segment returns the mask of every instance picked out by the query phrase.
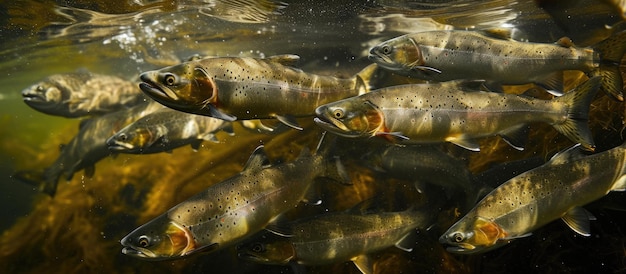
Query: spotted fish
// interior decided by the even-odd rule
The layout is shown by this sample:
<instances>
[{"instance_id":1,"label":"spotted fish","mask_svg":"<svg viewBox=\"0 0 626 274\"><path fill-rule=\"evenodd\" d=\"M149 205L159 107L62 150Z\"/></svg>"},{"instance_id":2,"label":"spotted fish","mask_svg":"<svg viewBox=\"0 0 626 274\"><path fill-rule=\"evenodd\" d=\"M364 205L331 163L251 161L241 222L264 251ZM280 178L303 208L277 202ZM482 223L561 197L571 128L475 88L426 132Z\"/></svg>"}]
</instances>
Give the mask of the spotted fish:
<instances>
[{"instance_id":1,"label":"spotted fish","mask_svg":"<svg viewBox=\"0 0 626 274\"><path fill-rule=\"evenodd\" d=\"M363 95L346 99L321 106L316 109L316 124L329 131L347 137L363 137L380 136L402 140L407 143L423 143L450 142L473 151L481 150L475 139L498 134L514 147L522 150L521 135L529 122L543 122L551 124L558 131L574 142L582 144L584 148L592 151L595 147L587 124L589 105L599 87L600 77L594 77L567 94L552 100L541 100L529 97L489 92L466 92L459 90L458 86L451 83L404 85L379 89Z\"/></svg>"},{"instance_id":2,"label":"spotted fish","mask_svg":"<svg viewBox=\"0 0 626 274\"><path fill-rule=\"evenodd\" d=\"M49 76L40 82L27 88L22 91L23 100L27 105L36 110L51 115L67 117L81 117L91 115L100 115L131 107L145 101L145 97L137 87L137 83L112 76L92 73L82 70L75 73L57 74Z\"/></svg>"},{"instance_id":3,"label":"spotted fish","mask_svg":"<svg viewBox=\"0 0 626 274\"><path fill-rule=\"evenodd\" d=\"M258 147L250 157L242 172L226 180L211 186L204 191L180 203L161 215L134 230L121 240L124 254L139 258L152 260L175 259L202 251L208 252L234 245L249 236L261 230L271 223L281 214L295 207L301 201L306 200L314 179L323 177L346 183L350 181L338 160L326 156L329 145L324 145L315 156L305 149L295 161L273 165L269 164L264 152L263 146Z\"/></svg>"},{"instance_id":4,"label":"spotted fish","mask_svg":"<svg viewBox=\"0 0 626 274\"><path fill-rule=\"evenodd\" d=\"M140 87L144 93L166 106L185 112L209 116L230 121L239 120L275 118L292 128L301 129L293 117L312 116L317 106L330 102L364 93L369 90L367 79L375 69L375 65L370 65L360 73L349 79L343 79L306 73L291 66L300 59L295 55L282 55L266 58L239 58L235 57L205 58L189 61L179 65L142 73Z\"/></svg>"},{"instance_id":5,"label":"spotted fish","mask_svg":"<svg viewBox=\"0 0 626 274\"><path fill-rule=\"evenodd\" d=\"M445 232L440 238L440 242L449 246L446 250L456 253L481 253L504 245L515 239L528 236L536 229L552 221L560 218L574 231L585 236L590 236L589 220L596 218L581 207L604 196L611 191L626 191L626 144L613 149L585 157L576 146L556 155L544 165L521 174L505 182L486 196L468 213Z\"/></svg>"},{"instance_id":6,"label":"spotted fish","mask_svg":"<svg viewBox=\"0 0 626 274\"><path fill-rule=\"evenodd\" d=\"M622 102L623 92L622 81L619 65L626 48L626 31L619 29L613 35L592 48L575 48L569 40L565 38L554 44L520 42L492 35L488 36L480 32L452 30L448 31L430 31L404 35L381 43L370 50L369 59L381 66L399 74L426 80L445 81L458 79L485 80L490 89L501 90L500 85L511 85L533 83L539 84L558 96L562 91L562 70L575 70L590 72L592 76L602 75L602 87L609 94Z\"/></svg>"},{"instance_id":7,"label":"spotted fish","mask_svg":"<svg viewBox=\"0 0 626 274\"><path fill-rule=\"evenodd\" d=\"M195 151L199 148L202 142L206 140L216 142L215 134L220 131L233 132L231 123L220 119L180 112L169 108L163 108L163 109L145 116L135 121L117 132L106 141L107 146L111 151L123 153L144 154L155 153L167 151L186 145L190 145Z\"/></svg>"}]
</instances>

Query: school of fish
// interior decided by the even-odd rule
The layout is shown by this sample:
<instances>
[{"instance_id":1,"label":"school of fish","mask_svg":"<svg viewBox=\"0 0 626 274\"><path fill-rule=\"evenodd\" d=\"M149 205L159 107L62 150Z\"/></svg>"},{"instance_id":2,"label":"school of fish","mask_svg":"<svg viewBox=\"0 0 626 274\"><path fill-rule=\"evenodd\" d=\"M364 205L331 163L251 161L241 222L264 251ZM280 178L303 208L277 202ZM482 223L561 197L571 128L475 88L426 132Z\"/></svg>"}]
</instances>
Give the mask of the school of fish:
<instances>
[{"instance_id":1,"label":"school of fish","mask_svg":"<svg viewBox=\"0 0 626 274\"><path fill-rule=\"evenodd\" d=\"M262 264L295 265L299 267L352 261L363 274L375 272L370 255L393 246L410 253L416 247L414 237L436 225L438 214L453 200L458 202L458 217L437 239L449 252L463 254L484 253L530 235L539 228L560 218L575 232L586 237L593 233L589 221L597 218L582 207L614 191L626 191L626 144L599 153L589 126L589 108L601 89L615 100L624 101L624 88L620 63L626 51L626 30L617 25L610 37L591 47L577 47L565 37L553 44L516 41L504 32L447 30L410 33L383 42L369 49L370 64L351 77L343 78L309 73L297 68L298 55L288 54L260 58L244 57L203 57L139 74L138 82L83 71L53 75L21 92L26 105L45 114L82 119L78 134L61 148L57 160L45 169L18 171L15 177L54 197L60 178L68 180L81 169L91 177L99 160L120 153L143 154L168 152L188 145L196 151L205 140L221 145L215 134L222 131L232 135L249 133L232 129L235 123L254 132L277 135L287 130L324 130L313 154L307 147L292 161L269 161L263 145L254 150L240 172L173 206L161 215L136 228L120 241L123 254L145 260L169 260L236 247L240 259ZM348 169L341 160L348 155L361 155L361 164L389 176L410 180L425 176L411 188L416 194L431 197L426 204L416 201L400 209L365 201L351 209L287 221L285 215L301 204L314 206L324 202L318 190L335 181L338 187L352 188ZM498 135L515 150L524 150L530 124L545 123L572 142L572 147L557 154L540 166L491 184L470 172L463 162L449 153L457 146L476 153L483 139ZM530 84L550 94L551 100L535 98L531 92L520 94L503 93L503 86ZM377 87L371 79L390 72L422 82ZM571 91L563 90L563 71L574 70L585 72L587 78ZM357 148L335 144L353 142ZM298 123L306 119L310 127Z\"/></svg>"}]
</instances>

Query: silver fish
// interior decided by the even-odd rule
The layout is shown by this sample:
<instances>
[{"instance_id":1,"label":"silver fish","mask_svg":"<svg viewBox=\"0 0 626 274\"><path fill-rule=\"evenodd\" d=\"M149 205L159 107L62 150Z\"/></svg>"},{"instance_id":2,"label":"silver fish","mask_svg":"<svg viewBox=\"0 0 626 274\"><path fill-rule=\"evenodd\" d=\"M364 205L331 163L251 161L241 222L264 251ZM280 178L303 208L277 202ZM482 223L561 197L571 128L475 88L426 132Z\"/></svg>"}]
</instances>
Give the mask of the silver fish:
<instances>
[{"instance_id":1,"label":"silver fish","mask_svg":"<svg viewBox=\"0 0 626 274\"><path fill-rule=\"evenodd\" d=\"M199 148L202 142L206 140L214 142L218 142L215 136L216 132L223 130L233 134L231 123L220 119L209 117L185 113L164 107L163 109L145 116L137 120L120 130L106 141L107 146L111 151L123 153L144 154L163 152L172 150L185 145L190 145L195 151Z\"/></svg>"},{"instance_id":2,"label":"silver fish","mask_svg":"<svg viewBox=\"0 0 626 274\"><path fill-rule=\"evenodd\" d=\"M493 35L488 36L478 32L450 30L452 31L430 31L404 35L381 43L370 50L369 59L381 66L399 74L426 80L445 81L458 79L487 80L486 84L490 89L501 90L500 85L511 85L533 83L539 84L555 95L560 95L562 91L562 70L577 70L603 76L602 88L616 99L623 101L623 92L622 81L619 65L626 48L626 31L620 31L592 48L575 48L569 39L562 39L556 44L518 42Z\"/></svg>"},{"instance_id":3,"label":"silver fish","mask_svg":"<svg viewBox=\"0 0 626 274\"><path fill-rule=\"evenodd\" d=\"M323 177L342 182L349 182L347 175L337 160L326 157L327 148L320 149L313 157L307 149L293 162L269 165L262 145L252 154L242 172L215 185L175 206L163 214L134 230L121 240L124 254L143 259L154 260L175 259L202 251L212 251L230 246L261 230L274 221L281 214L295 207L300 201L305 200L311 185L316 178Z\"/></svg>"},{"instance_id":4,"label":"silver fish","mask_svg":"<svg viewBox=\"0 0 626 274\"><path fill-rule=\"evenodd\" d=\"M316 107L323 104L367 92L369 88L367 82L369 75L375 71L375 65L368 66L360 74L348 79L344 79L307 73L292 67L300 58L295 55L282 55L266 58L238 58L234 57L214 58L205 58L186 62L179 65L142 73L140 87L148 96L169 107L185 112L209 116L230 121L238 120L275 118L288 126L302 130L293 117L312 116Z\"/></svg>"},{"instance_id":5,"label":"silver fish","mask_svg":"<svg viewBox=\"0 0 626 274\"><path fill-rule=\"evenodd\" d=\"M131 107L145 101L146 98L137 87L137 83L129 81L113 76L96 74L85 71L80 71L75 73L59 74L51 75L40 82L27 88L22 91L23 100L27 105L36 110L47 114L72 118L90 115L100 115Z\"/></svg>"},{"instance_id":6,"label":"silver fish","mask_svg":"<svg viewBox=\"0 0 626 274\"><path fill-rule=\"evenodd\" d=\"M133 107L126 110L122 110L104 115L81 121L79 132L68 144L62 146L60 154L53 164L43 170L43 172L37 171L20 171L14 175L22 181L36 186L38 190L51 196L56 193L59 178L63 176L66 180L70 180L76 172L84 169L87 177L91 177L95 170L95 164L102 159L112 154L106 143L107 138L117 131L135 120L165 107L155 102L146 102Z\"/></svg>"},{"instance_id":7,"label":"silver fish","mask_svg":"<svg viewBox=\"0 0 626 274\"><path fill-rule=\"evenodd\" d=\"M440 238L440 242L449 246L446 250L456 253L481 253L505 245L514 239L529 236L533 231L550 222L560 218L574 231L585 236L590 236L589 220L596 218L581 207L604 196L611 191L626 191L626 143L616 148L585 157L576 146L556 155L546 164L521 174L507 181L487 195L468 213L445 232Z\"/></svg>"},{"instance_id":8,"label":"silver fish","mask_svg":"<svg viewBox=\"0 0 626 274\"><path fill-rule=\"evenodd\" d=\"M398 139L408 143L421 143L450 142L473 151L481 150L475 139L498 134L514 147L523 150L520 140L524 137L517 136L524 132L526 125L531 122L543 122L551 124L555 129L576 143L580 143L587 149L592 151L595 147L587 124L589 105L599 87L600 77L594 77L567 94L552 100L541 100L523 96L488 92L464 92L451 83L406 85L383 88L369 93L320 106L316 110L316 123L326 130L347 137L362 137L381 136Z\"/></svg>"}]
</instances>

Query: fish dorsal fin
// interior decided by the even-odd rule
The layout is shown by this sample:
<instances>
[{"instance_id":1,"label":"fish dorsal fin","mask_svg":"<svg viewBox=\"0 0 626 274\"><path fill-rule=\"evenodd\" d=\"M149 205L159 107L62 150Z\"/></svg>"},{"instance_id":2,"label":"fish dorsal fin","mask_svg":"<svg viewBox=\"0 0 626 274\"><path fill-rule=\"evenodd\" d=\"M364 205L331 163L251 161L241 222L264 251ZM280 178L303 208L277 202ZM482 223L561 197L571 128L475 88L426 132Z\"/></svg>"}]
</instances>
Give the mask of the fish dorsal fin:
<instances>
[{"instance_id":1,"label":"fish dorsal fin","mask_svg":"<svg viewBox=\"0 0 626 274\"><path fill-rule=\"evenodd\" d=\"M555 44L560 46L568 48L573 47L574 47L574 44L572 40L568 37L562 37L556 41Z\"/></svg>"},{"instance_id":2,"label":"fish dorsal fin","mask_svg":"<svg viewBox=\"0 0 626 274\"><path fill-rule=\"evenodd\" d=\"M370 259L368 255L363 254L355 257L351 259L355 265L360 271L361 273L365 274L369 274L373 273L373 264Z\"/></svg>"},{"instance_id":3,"label":"fish dorsal fin","mask_svg":"<svg viewBox=\"0 0 626 274\"><path fill-rule=\"evenodd\" d=\"M573 230L577 233L584 236L590 236L590 225L589 220L596 220L596 217L582 207L575 207L566 212L565 214L561 219Z\"/></svg>"},{"instance_id":4,"label":"fish dorsal fin","mask_svg":"<svg viewBox=\"0 0 626 274\"><path fill-rule=\"evenodd\" d=\"M493 38L504 40L511 40L512 38L512 29L508 28L489 28L481 31L484 35Z\"/></svg>"},{"instance_id":5,"label":"fish dorsal fin","mask_svg":"<svg viewBox=\"0 0 626 274\"><path fill-rule=\"evenodd\" d=\"M534 83L538 85L547 90L546 91L555 96L563 96L563 80L564 76L563 75L563 71L557 71L552 73L548 74L543 78Z\"/></svg>"},{"instance_id":6,"label":"fish dorsal fin","mask_svg":"<svg viewBox=\"0 0 626 274\"><path fill-rule=\"evenodd\" d=\"M299 62L300 58L298 55L292 54L286 54L282 55L276 55L265 58L271 62L275 62L285 66L294 66Z\"/></svg>"},{"instance_id":7,"label":"fish dorsal fin","mask_svg":"<svg viewBox=\"0 0 626 274\"><path fill-rule=\"evenodd\" d=\"M580 159L584 157L584 155L581 150L580 148L580 144L576 144L554 155L548 162L549 164L556 165L575 161Z\"/></svg>"},{"instance_id":8,"label":"fish dorsal fin","mask_svg":"<svg viewBox=\"0 0 626 274\"><path fill-rule=\"evenodd\" d=\"M479 144L472 140L460 137L449 137L444 140L466 149L477 152L481 150Z\"/></svg>"},{"instance_id":9,"label":"fish dorsal fin","mask_svg":"<svg viewBox=\"0 0 626 274\"><path fill-rule=\"evenodd\" d=\"M270 163L264 150L264 146L260 144L254 151L249 158L243 169L244 171L262 169L268 166Z\"/></svg>"},{"instance_id":10,"label":"fish dorsal fin","mask_svg":"<svg viewBox=\"0 0 626 274\"><path fill-rule=\"evenodd\" d=\"M276 119L277 119L282 123L292 128L302 131L303 129L297 122L293 116L287 115L275 115Z\"/></svg>"},{"instance_id":11,"label":"fish dorsal fin","mask_svg":"<svg viewBox=\"0 0 626 274\"><path fill-rule=\"evenodd\" d=\"M527 138L529 128L525 125L521 125L514 127L510 128L499 133L499 134L503 139L504 141L517 150L522 151L524 150L525 142Z\"/></svg>"},{"instance_id":12,"label":"fish dorsal fin","mask_svg":"<svg viewBox=\"0 0 626 274\"><path fill-rule=\"evenodd\" d=\"M410 232L403 236L400 240L395 243L395 246L400 249L407 252L411 252L412 251L415 244L415 239L414 239L416 234L415 231L410 231Z\"/></svg>"}]
</instances>

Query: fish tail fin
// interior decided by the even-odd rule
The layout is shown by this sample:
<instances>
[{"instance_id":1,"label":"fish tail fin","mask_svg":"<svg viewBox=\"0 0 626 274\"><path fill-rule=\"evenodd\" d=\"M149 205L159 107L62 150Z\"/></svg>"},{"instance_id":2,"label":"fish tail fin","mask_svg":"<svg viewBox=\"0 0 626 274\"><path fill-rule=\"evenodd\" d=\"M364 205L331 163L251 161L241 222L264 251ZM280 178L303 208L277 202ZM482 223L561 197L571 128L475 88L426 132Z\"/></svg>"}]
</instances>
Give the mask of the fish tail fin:
<instances>
[{"instance_id":1,"label":"fish tail fin","mask_svg":"<svg viewBox=\"0 0 626 274\"><path fill-rule=\"evenodd\" d=\"M588 80L573 90L560 97L553 100L569 105L571 107L568 111L566 120L562 123L553 125L556 130L571 140L582 145L586 150L593 151L595 148L590 128L588 126L588 117L590 104L596 93L600 85L601 77L593 77Z\"/></svg>"},{"instance_id":2,"label":"fish tail fin","mask_svg":"<svg viewBox=\"0 0 626 274\"><path fill-rule=\"evenodd\" d=\"M315 153L317 157L321 157L323 166L321 170L322 171L319 177L332 181L337 182L344 184L351 184L350 178L341 160L338 156L332 156L330 152L335 144L336 136L332 134L328 137L325 131L322 136L318 145Z\"/></svg>"},{"instance_id":3,"label":"fish tail fin","mask_svg":"<svg viewBox=\"0 0 626 274\"><path fill-rule=\"evenodd\" d=\"M600 61L599 68L592 73L595 76L602 76L602 89L614 98L620 101L624 100L623 82L621 74L619 70L620 63L622 58L626 52L626 23L613 27L617 29L611 36L594 46L594 49L600 53Z\"/></svg>"},{"instance_id":4,"label":"fish tail fin","mask_svg":"<svg viewBox=\"0 0 626 274\"><path fill-rule=\"evenodd\" d=\"M355 75L356 81L356 88L358 91L358 95L361 95L367 93L371 90L372 90L372 86L371 81L374 76L378 70L378 66L375 64L370 64Z\"/></svg>"},{"instance_id":5,"label":"fish tail fin","mask_svg":"<svg viewBox=\"0 0 626 274\"><path fill-rule=\"evenodd\" d=\"M47 194L52 197L54 197L58 183L59 176L49 176L48 170L25 170L21 171L18 171L11 176L21 182L25 183L34 187L38 191Z\"/></svg>"}]
</instances>

